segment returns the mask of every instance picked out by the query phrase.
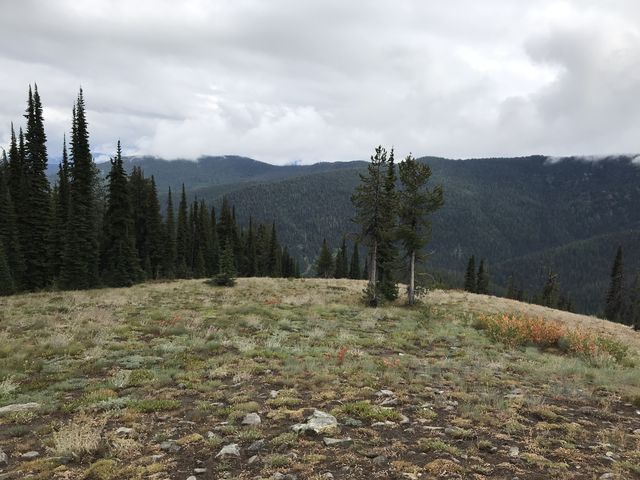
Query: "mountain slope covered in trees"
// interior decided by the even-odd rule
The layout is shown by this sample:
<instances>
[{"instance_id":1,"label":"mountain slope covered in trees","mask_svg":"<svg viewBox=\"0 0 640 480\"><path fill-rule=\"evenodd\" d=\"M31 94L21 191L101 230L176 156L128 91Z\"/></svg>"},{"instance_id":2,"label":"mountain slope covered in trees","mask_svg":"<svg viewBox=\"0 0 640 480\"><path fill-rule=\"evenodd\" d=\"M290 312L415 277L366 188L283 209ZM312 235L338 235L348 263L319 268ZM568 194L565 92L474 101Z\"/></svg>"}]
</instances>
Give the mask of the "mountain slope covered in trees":
<instances>
[{"instance_id":1,"label":"mountain slope covered in trees","mask_svg":"<svg viewBox=\"0 0 640 480\"><path fill-rule=\"evenodd\" d=\"M640 168L628 157L614 157L593 161L576 158L553 160L543 155L519 158L478 159L462 161L425 157L433 171L432 183L444 185L445 205L433 218L433 238L427 249L434 254L429 259L429 267L461 275L471 254L487 260L493 288L504 288L511 274L531 296L542 288L544 271L551 269L558 273L561 286L572 296L573 303L582 311L597 312L605 296L610 266L618 244L627 245L629 277L637 270L638 242L633 240L640 230ZM141 165L146 175L154 175L160 186L172 186L182 181L194 196L219 205L224 194L235 205L239 221L247 223L250 213L258 223L277 220L281 239L303 263L310 267L319 251L324 237L334 249L340 245L342 235L358 231L351 221L354 213L350 198L365 166L364 162L322 163L311 166L275 166L240 157L208 157L196 162L183 161L171 162L148 158L128 160L124 166Z\"/></svg>"}]
</instances>

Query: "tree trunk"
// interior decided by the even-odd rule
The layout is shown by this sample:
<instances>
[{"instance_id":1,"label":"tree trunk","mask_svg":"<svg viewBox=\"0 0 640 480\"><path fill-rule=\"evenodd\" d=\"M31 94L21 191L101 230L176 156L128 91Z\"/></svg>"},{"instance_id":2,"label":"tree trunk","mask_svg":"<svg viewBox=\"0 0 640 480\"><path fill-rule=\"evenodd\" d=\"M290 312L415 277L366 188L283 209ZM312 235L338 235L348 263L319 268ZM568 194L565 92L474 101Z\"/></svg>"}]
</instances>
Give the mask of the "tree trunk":
<instances>
[{"instance_id":1,"label":"tree trunk","mask_svg":"<svg viewBox=\"0 0 640 480\"><path fill-rule=\"evenodd\" d=\"M411 255L410 266L410 277L408 297L408 305L414 305L415 301L415 251L413 251Z\"/></svg>"},{"instance_id":2,"label":"tree trunk","mask_svg":"<svg viewBox=\"0 0 640 480\"><path fill-rule=\"evenodd\" d=\"M374 241L371 251L370 265L369 278L370 289L372 297L371 296L370 302L372 306L377 306L377 241Z\"/></svg>"}]
</instances>

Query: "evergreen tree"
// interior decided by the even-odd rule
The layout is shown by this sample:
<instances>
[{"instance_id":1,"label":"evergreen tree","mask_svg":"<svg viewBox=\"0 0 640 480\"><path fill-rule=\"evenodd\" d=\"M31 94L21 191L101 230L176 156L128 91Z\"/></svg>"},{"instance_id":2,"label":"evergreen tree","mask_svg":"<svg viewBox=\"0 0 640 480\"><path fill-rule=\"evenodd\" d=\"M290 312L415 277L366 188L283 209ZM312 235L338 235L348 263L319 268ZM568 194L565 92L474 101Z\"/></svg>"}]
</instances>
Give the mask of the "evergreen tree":
<instances>
[{"instance_id":1,"label":"evergreen tree","mask_svg":"<svg viewBox=\"0 0 640 480\"><path fill-rule=\"evenodd\" d=\"M175 216L173 204L171 188L169 187L167 201L166 220L164 228L164 234L165 244L163 262L163 273L166 278L173 278L175 274L176 258L176 235Z\"/></svg>"},{"instance_id":2,"label":"evergreen tree","mask_svg":"<svg viewBox=\"0 0 640 480\"><path fill-rule=\"evenodd\" d=\"M558 306L559 296L559 287L558 276L554 272L550 270L548 274L547 279L543 288L542 292L541 301L542 305L552 308L556 308Z\"/></svg>"},{"instance_id":3,"label":"evergreen tree","mask_svg":"<svg viewBox=\"0 0 640 480\"><path fill-rule=\"evenodd\" d=\"M604 315L606 319L616 322L622 322L623 320L622 315L624 307L624 283L623 260L623 256L622 247L618 247L612 268L610 285L606 299L606 302Z\"/></svg>"},{"instance_id":4,"label":"evergreen tree","mask_svg":"<svg viewBox=\"0 0 640 480\"><path fill-rule=\"evenodd\" d=\"M14 293L15 287L7 261L4 250L3 244L4 243L0 242L0 296L10 295Z\"/></svg>"},{"instance_id":5,"label":"evergreen tree","mask_svg":"<svg viewBox=\"0 0 640 480\"><path fill-rule=\"evenodd\" d=\"M362 273L360 269L360 263L358 243L357 240L354 244L353 255L352 253L349 269L349 279L359 279L362 277Z\"/></svg>"},{"instance_id":6,"label":"evergreen tree","mask_svg":"<svg viewBox=\"0 0 640 480\"><path fill-rule=\"evenodd\" d=\"M145 230L146 254L148 255L151 269L148 273L151 278L156 279L160 277L166 242L164 235L164 231L163 224L157 192L155 179L152 175L150 182L147 182L146 187L145 218Z\"/></svg>"},{"instance_id":7,"label":"evergreen tree","mask_svg":"<svg viewBox=\"0 0 640 480\"><path fill-rule=\"evenodd\" d=\"M230 239L228 239L221 253L220 260L220 270L218 275L214 279L214 283L219 286L226 286L231 287L235 285L236 266L235 265L235 257L232 244Z\"/></svg>"},{"instance_id":8,"label":"evergreen tree","mask_svg":"<svg viewBox=\"0 0 640 480\"><path fill-rule=\"evenodd\" d=\"M268 257L268 265L267 263L268 274L266 275L273 277L281 277L281 265L280 250L277 238L275 221L273 222L269 242Z\"/></svg>"},{"instance_id":9,"label":"evergreen tree","mask_svg":"<svg viewBox=\"0 0 640 480\"><path fill-rule=\"evenodd\" d=\"M151 264L149 256L147 226L147 206L148 202L147 189L147 184L142 169L138 166L134 166L132 170L128 181L131 203L135 242L136 251L139 263L144 271L145 278L153 278L152 272L149 271Z\"/></svg>"},{"instance_id":10,"label":"evergreen tree","mask_svg":"<svg viewBox=\"0 0 640 480\"><path fill-rule=\"evenodd\" d=\"M46 286L50 281L49 249L51 208L50 199L50 187L46 174L48 160L47 155L42 106L37 86L33 92L29 86L28 104L25 116L27 120L27 127L24 139L24 171L26 175L24 203L19 206L24 211L21 244L25 262L25 272L23 276L24 287L31 290L40 289Z\"/></svg>"},{"instance_id":11,"label":"evergreen tree","mask_svg":"<svg viewBox=\"0 0 640 480\"><path fill-rule=\"evenodd\" d=\"M318 259L316 264L317 276L321 278L330 278L334 272L333 265L333 258L325 238L323 241Z\"/></svg>"},{"instance_id":12,"label":"evergreen tree","mask_svg":"<svg viewBox=\"0 0 640 480\"><path fill-rule=\"evenodd\" d=\"M122 161L120 141L118 141L116 157L111 159L111 169L108 175L109 188L107 202L107 208L103 224L104 235L101 255L102 259L102 277L105 284L114 287L130 286L140 278L141 274L135 244L134 225L127 178Z\"/></svg>"},{"instance_id":13,"label":"evergreen tree","mask_svg":"<svg viewBox=\"0 0 640 480\"><path fill-rule=\"evenodd\" d=\"M220 245L217 232L217 222L215 208L212 206L210 214L210 222L212 245L212 263L211 267L213 272L219 271L220 251Z\"/></svg>"},{"instance_id":14,"label":"evergreen tree","mask_svg":"<svg viewBox=\"0 0 640 480\"><path fill-rule=\"evenodd\" d=\"M392 148L386 163L386 173L383 186L382 207L383 233L382 240L379 245L378 254L380 292L386 300L392 301L398 298L398 288L395 273L397 267L398 253L396 245L397 225L398 197L396 190L396 170L394 160L394 152Z\"/></svg>"},{"instance_id":15,"label":"evergreen tree","mask_svg":"<svg viewBox=\"0 0 640 480\"><path fill-rule=\"evenodd\" d=\"M479 266L476 282L476 293L481 294L485 294L485 295L489 293L489 277L485 263L484 259L481 259Z\"/></svg>"},{"instance_id":16,"label":"evergreen tree","mask_svg":"<svg viewBox=\"0 0 640 480\"><path fill-rule=\"evenodd\" d=\"M248 277L252 277L256 276L257 272L257 260L256 241L256 237L254 231L252 217L249 218L249 223L246 242L246 253L245 253L247 261L246 264L246 270L245 275Z\"/></svg>"},{"instance_id":17,"label":"evergreen tree","mask_svg":"<svg viewBox=\"0 0 640 480\"><path fill-rule=\"evenodd\" d=\"M465 281L464 290L475 294L477 286L476 280L475 261L475 257L473 254L469 259L465 276Z\"/></svg>"},{"instance_id":18,"label":"evergreen tree","mask_svg":"<svg viewBox=\"0 0 640 480\"><path fill-rule=\"evenodd\" d=\"M334 278L347 278L349 273L349 266L347 252L346 239L347 238L343 237L341 246L337 254L335 264L335 269Z\"/></svg>"},{"instance_id":19,"label":"evergreen tree","mask_svg":"<svg viewBox=\"0 0 640 480\"><path fill-rule=\"evenodd\" d=\"M53 206L53 215L54 221L52 227L51 253L50 259L53 278L57 278L60 274L64 260L66 231L69 218L70 187L69 180L70 171L66 145L66 135L63 139L62 161L59 166L58 173L57 192Z\"/></svg>"},{"instance_id":20,"label":"evergreen tree","mask_svg":"<svg viewBox=\"0 0 640 480\"><path fill-rule=\"evenodd\" d=\"M517 295L517 290L513 276L514 275L509 275L507 282L507 286L506 297L510 299L516 299Z\"/></svg>"},{"instance_id":21,"label":"evergreen tree","mask_svg":"<svg viewBox=\"0 0 640 480\"><path fill-rule=\"evenodd\" d=\"M176 273L179 278L186 278L189 274L187 267L187 261L190 254L190 231L188 223L188 215L186 195L184 184L182 186L181 200L179 204L178 215L176 241Z\"/></svg>"},{"instance_id":22,"label":"evergreen tree","mask_svg":"<svg viewBox=\"0 0 640 480\"><path fill-rule=\"evenodd\" d=\"M365 261L362 273L362 277L360 277L364 280L369 280L370 278L369 273L368 258L365 258Z\"/></svg>"},{"instance_id":23,"label":"evergreen tree","mask_svg":"<svg viewBox=\"0 0 640 480\"><path fill-rule=\"evenodd\" d=\"M11 172L9 163L3 151L3 159L0 168L0 243L3 247L10 274L12 278L12 288L17 288L24 272L25 265L20 244L16 216L11 195L9 188L9 183Z\"/></svg>"},{"instance_id":24,"label":"evergreen tree","mask_svg":"<svg viewBox=\"0 0 640 480\"><path fill-rule=\"evenodd\" d=\"M640 331L640 273L636 275L635 281L632 287L630 292L628 305L626 313L626 323L632 326L636 331Z\"/></svg>"},{"instance_id":25,"label":"evergreen tree","mask_svg":"<svg viewBox=\"0 0 640 480\"><path fill-rule=\"evenodd\" d=\"M382 212L385 205L383 201L384 193L384 176L387 159L387 152L380 145L371 157L366 174L360 174L360 183L351 199L356 211L355 222L361 226L360 239L368 248L367 270L369 283L365 293L367 302L371 306L377 306L379 302L378 268L379 246L388 237L386 217Z\"/></svg>"},{"instance_id":26,"label":"evergreen tree","mask_svg":"<svg viewBox=\"0 0 640 480\"><path fill-rule=\"evenodd\" d=\"M443 192L441 187L437 186L431 190L427 189L427 183L431 175L431 170L428 165L418 162L410 155L399 165L400 179L403 188L400 194L399 221L399 236L403 244L409 263L409 274L408 303L412 306L415 302L415 269L416 261L421 259L420 253L427 243L431 232L431 224L429 216L443 205Z\"/></svg>"},{"instance_id":27,"label":"evergreen tree","mask_svg":"<svg viewBox=\"0 0 640 480\"><path fill-rule=\"evenodd\" d=\"M74 289L81 289L95 287L99 282L98 272L99 248L97 230L97 203L94 193L97 182L97 175L90 148L83 93L81 88L77 99L73 114L71 150L70 200L69 217L67 228L64 258L60 276L60 283L63 288Z\"/></svg>"}]
</instances>

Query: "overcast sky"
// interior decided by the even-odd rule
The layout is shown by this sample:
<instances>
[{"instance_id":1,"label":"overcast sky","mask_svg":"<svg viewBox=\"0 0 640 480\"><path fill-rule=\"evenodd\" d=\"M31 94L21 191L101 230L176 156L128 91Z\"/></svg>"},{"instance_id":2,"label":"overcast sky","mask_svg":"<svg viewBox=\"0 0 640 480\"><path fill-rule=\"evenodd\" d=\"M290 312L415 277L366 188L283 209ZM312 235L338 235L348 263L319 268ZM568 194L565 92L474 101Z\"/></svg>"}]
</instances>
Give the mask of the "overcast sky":
<instances>
[{"instance_id":1,"label":"overcast sky","mask_svg":"<svg viewBox=\"0 0 640 480\"><path fill-rule=\"evenodd\" d=\"M0 142L8 143L10 121L22 123L28 84L36 81L44 104L50 156L59 156L63 132L70 130L71 107L80 85L84 88L93 151L111 154L119 137L127 154L146 154L169 158L194 158L207 154L239 154L278 164L368 158L375 144L394 145L398 154L435 155L456 158L523 155L537 153L552 155L629 153L640 151L640 2L634 0L515 1L511 0L388 1L376 0L135 0L1 0L0 15Z\"/></svg>"}]
</instances>

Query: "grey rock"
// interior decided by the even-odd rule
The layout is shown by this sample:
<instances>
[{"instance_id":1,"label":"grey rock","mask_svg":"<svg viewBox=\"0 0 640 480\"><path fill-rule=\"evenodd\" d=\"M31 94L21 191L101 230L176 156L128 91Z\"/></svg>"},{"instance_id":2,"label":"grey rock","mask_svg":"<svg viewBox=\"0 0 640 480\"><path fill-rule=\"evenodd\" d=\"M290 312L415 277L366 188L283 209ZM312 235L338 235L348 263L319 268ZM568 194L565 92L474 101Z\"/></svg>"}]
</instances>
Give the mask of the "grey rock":
<instances>
[{"instance_id":1,"label":"grey rock","mask_svg":"<svg viewBox=\"0 0 640 480\"><path fill-rule=\"evenodd\" d=\"M248 463L250 465L256 462L259 458L259 456L257 455L253 455L253 456L249 458Z\"/></svg>"},{"instance_id":2,"label":"grey rock","mask_svg":"<svg viewBox=\"0 0 640 480\"><path fill-rule=\"evenodd\" d=\"M0 407L0 415L18 412L29 411L39 409L42 405L38 403L32 402L31 403L17 404L13 404Z\"/></svg>"},{"instance_id":3,"label":"grey rock","mask_svg":"<svg viewBox=\"0 0 640 480\"><path fill-rule=\"evenodd\" d=\"M636 429L631 432L635 435L640 435L640 429Z\"/></svg>"},{"instance_id":4,"label":"grey rock","mask_svg":"<svg viewBox=\"0 0 640 480\"><path fill-rule=\"evenodd\" d=\"M0 450L0 466L4 465L8 465L8 457L6 453L1 449Z\"/></svg>"},{"instance_id":5,"label":"grey rock","mask_svg":"<svg viewBox=\"0 0 640 480\"><path fill-rule=\"evenodd\" d=\"M37 457L40 456L40 453L36 451L30 451L21 455L21 458L28 459L32 459Z\"/></svg>"},{"instance_id":6,"label":"grey rock","mask_svg":"<svg viewBox=\"0 0 640 480\"><path fill-rule=\"evenodd\" d=\"M231 456L239 457L240 455L240 450L238 444L231 444L224 446L216 456L216 458L220 457Z\"/></svg>"},{"instance_id":7,"label":"grey rock","mask_svg":"<svg viewBox=\"0 0 640 480\"><path fill-rule=\"evenodd\" d=\"M260 439L255 441L248 447L248 451L251 452L257 452L264 448L265 444L265 440L264 439Z\"/></svg>"},{"instance_id":8,"label":"grey rock","mask_svg":"<svg viewBox=\"0 0 640 480\"><path fill-rule=\"evenodd\" d=\"M133 433L133 428L124 427L120 427L116 430L116 434L121 435L128 435L132 433Z\"/></svg>"},{"instance_id":9,"label":"grey rock","mask_svg":"<svg viewBox=\"0 0 640 480\"><path fill-rule=\"evenodd\" d=\"M293 474L283 474L278 472L274 474L271 478L273 480L297 480L297 476Z\"/></svg>"},{"instance_id":10,"label":"grey rock","mask_svg":"<svg viewBox=\"0 0 640 480\"><path fill-rule=\"evenodd\" d=\"M380 406L394 406L398 405L398 401L396 398L388 397L389 398L385 398L380 404Z\"/></svg>"},{"instance_id":11,"label":"grey rock","mask_svg":"<svg viewBox=\"0 0 640 480\"><path fill-rule=\"evenodd\" d=\"M380 466L385 465L387 464L389 460L388 459L387 457L383 455L378 455L380 456L377 456L372 460L375 464Z\"/></svg>"},{"instance_id":12,"label":"grey rock","mask_svg":"<svg viewBox=\"0 0 640 480\"><path fill-rule=\"evenodd\" d=\"M259 415L256 413L248 413L244 418L242 422L243 425L248 425L253 426L258 425L261 423L261 419Z\"/></svg>"},{"instance_id":13,"label":"grey rock","mask_svg":"<svg viewBox=\"0 0 640 480\"><path fill-rule=\"evenodd\" d=\"M165 454L154 454L156 455L152 455L151 458L153 462L156 462L165 457Z\"/></svg>"},{"instance_id":14,"label":"grey rock","mask_svg":"<svg viewBox=\"0 0 640 480\"><path fill-rule=\"evenodd\" d=\"M379 391L375 394L378 396L385 397L393 397L394 395L394 391L384 389Z\"/></svg>"},{"instance_id":15,"label":"grey rock","mask_svg":"<svg viewBox=\"0 0 640 480\"><path fill-rule=\"evenodd\" d=\"M333 480L334 478L333 474L330 472L324 472L326 473L322 474L321 478L329 480Z\"/></svg>"},{"instance_id":16,"label":"grey rock","mask_svg":"<svg viewBox=\"0 0 640 480\"><path fill-rule=\"evenodd\" d=\"M599 477L599 480L611 480L615 478L615 474L609 472L604 474Z\"/></svg>"},{"instance_id":17,"label":"grey rock","mask_svg":"<svg viewBox=\"0 0 640 480\"><path fill-rule=\"evenodd\" d=\"M400 424L406 424L410 423L410 419L406 416L402 414L401 413L401 417Z\"/></svg>"},{"instance_id":18,"label":"grey rock","mask_svg":"<svg viewBox=\"0 0 640 480\"><path fill-rule=\"evenodd\" d=\"M308 418L306 423L296 424L291 427L296 433L312 433L319 434L332 431L337 428L338 422L334 416L316 409L313 414Z\"/></svg>"},{"instance_id":19,"label":"grey rock","mask_svg":"<svg viewBox=\"0 0 640 480\"><path fill-rule=\"evenodd\" d=\"M192 475L188 477L187 476L187 480L197 480L196 477L197 476Z\"/></svg>"},{"instance_id":20,"label":"grey rock","mask_svg":"<svg viewBox=\"0 0 640 480\"><path fill-rule=\"evenodd\" d=\"M323 439L323 443L328 447L334 446L335 447L340 447L349 446L353 444L353 440L349 437L340 439L336 438L324 437Z\"/></svg>"},{"instance_id":21,"label":"grey rock","mask_svg":"<svg viewBox=\"0 0 640 480\"><path fill-rule=\"evenodd\" d=\"M518 457L520 452L519 449L520 448L516 446L512 446L509 450L509 456L513 458Z\"/></svg>"},{"instance_id":22,"label":"grey rock","mask_svg":"<svg viewBox=\"0 0 640 480\"><path fill-rule=\"evenodd\" d=\"M396 426L396 423L388 420L387 421L381 422L375 422L370 426L375 427L391 427Z\"/></svg>"},{"instance_id":23,"label":"grey rock","mask_svg":"<svg viewBox=\"0 0 640 480\"><path fill-rule=\"evenodd\" d=\"M194 468L194 473L197 475L203 474L207 472L207 469L205 468Z\"/></svg>"},{"instance_id":24,"label":"grey rock","mask_svg":"<svg viewBox=\"0 0 640 480\"><path fill-rule=\"evenodd\" d=\"M160 449L167 452L174 453L180 451L180 446L177 445L176 441L172 440L168 440L163 442L160 444Z\"/></svg>"},{"instance_id":25,"label":"grey rock","mask_svg":"<svg viewBox=\"0 0 640 480\"><path fill-rule=\"evenodd\" d=\"M275 390L271 390L269 396L270 394L270 398L272 398L272 399L277 397L279 393L279 392Z\"/></svg>"},{"instance_id":26,"label":"grey rock","mask_svg":"<svg viewBox=\"0 0 640 480\"><path fill-rule=\"evenodd\" d=\"M363 424L363 422L359 420L352 418L347 418L344 423L346 426L355 427L361 427Z\"/></svg>"}]
</instances>

